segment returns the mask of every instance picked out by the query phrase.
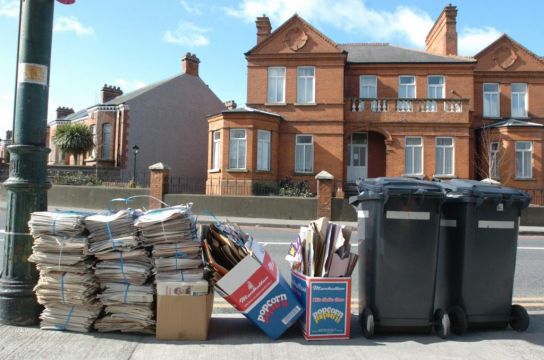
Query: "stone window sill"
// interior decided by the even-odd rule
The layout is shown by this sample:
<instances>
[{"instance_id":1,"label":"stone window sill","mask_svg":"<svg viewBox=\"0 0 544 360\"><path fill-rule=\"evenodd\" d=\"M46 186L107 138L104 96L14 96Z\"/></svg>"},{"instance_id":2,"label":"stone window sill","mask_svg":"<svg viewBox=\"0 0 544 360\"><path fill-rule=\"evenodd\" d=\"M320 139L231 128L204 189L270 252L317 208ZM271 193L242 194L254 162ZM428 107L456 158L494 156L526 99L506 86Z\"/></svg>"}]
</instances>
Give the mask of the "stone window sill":
<instances>
[{"instance_id":1,"label":"stone window sill","mask_svg":"<svg viewBox=\"0 0 544 360\"><path fill-rule=\"evenodd\" d=\"M288 104L284 103L266 103L263 105L268 106L285 106Z\"/></svg>"},{"instance_id":2,"label":"stone window sill","mask_svg":"<svg viewBox=\"0 0 544 360\"><path fill-rule=\"evenodd\" d=\"M236 173L247 173L250 171L247 169L230 169L230 168L226 170L227 172Z\"/></svg>"},{"instance_id":3,"label":"stone window sill","mask_svg":"<svg viewBox=\"0 0 544 360\"><path fill-rule=\"evenodd\" d=\"M294 172L293 175L296 176L313 176L316 174L313 172Z\"/></svg>"},{"instance_id":4,"label":"stone window sill","mask_svg":"<svg viewBox=\"0 0 544 360\"><path fill-rule=\"evenodd\" d=\"M221 169L210 169L209 168L208 173L220 173L221 171Z\"/></svg>"},{"instance_id":5,"label":"stone window sill","mask_svg":"<svg viewBox=\"0 0 544 360\"><path fill-rule=\"evenodd\" d=\"M313 106L317 106L317 103L296 103L293 105L298 106L303 106L301 107L307 106L309 107Z\"/></svg>"},{"instance_id":6,"label":"stone window sill","mask_svg":"<svg viewBox=\"0 0 544 360\"><path fill-rule=\"evenodd\" d=\"M516 178L518 177L514 178L514 180L519 181L536 181L536 179L534 178Z\"/></svg>"},{"instance_id":7,"label":"stone window sill","mask_svg":"<svg viewBox=\"0 0 544 360\"><path fill-rule=\"evenodd\" d=\"M260 174L266 173L264 174L268 173L270 173L273 171L269 170L255 170L255 173L262 173Z\"/></svg>"}]
</instances>

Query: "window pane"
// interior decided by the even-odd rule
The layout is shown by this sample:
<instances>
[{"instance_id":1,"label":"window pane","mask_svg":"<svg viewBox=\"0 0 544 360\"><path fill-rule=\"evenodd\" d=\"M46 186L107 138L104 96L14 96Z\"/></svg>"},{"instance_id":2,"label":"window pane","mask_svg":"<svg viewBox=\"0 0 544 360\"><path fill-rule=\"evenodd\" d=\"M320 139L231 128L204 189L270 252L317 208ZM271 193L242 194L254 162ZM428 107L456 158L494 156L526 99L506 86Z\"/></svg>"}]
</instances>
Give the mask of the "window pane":
<instances>
[{"instance_id":1,"label":"window pane","mask_svg":"<svg viewBox=\"0 0 544 360\"><path fill-rule=\"evenodd\" d=\"M413 168L413 148L409 147L406 147L405 150L405 172L406 174L410 174L414 173Z\"/></svg>"},{"instance_id":2,"label":"window pane","mask_svg":"<svg viewBox=\"0 0 544 360\"><path fill-rule=\"evenodd\" d=\"M281 67L270 67L268 70L268 102L273 103L284 103L284 96L285 74L285 68Z\"/></svg>"},{"instance_id":3,"label":"window pane","mask_svg":"<svg viewBox=\"0 0 544 360\"><path fill-rule=\"evenodd\" d=\"M376 80L376 76L370 75L360 76L360 97L363 98L376 98L377 96Z\"/></svg>"},{"instance_id":4,"label":"window pane","mask_svg":"<svg viewBox=\"0 0 544 360\"><path fill-rule=\"evenodd\" d=\"M444 148L438 147L436 149L436 174L444 174Z\"/></svg>"},{"instance_id":5,"label":"window pane","mask_svg":"<svg viewBox=\"0 0 544 360\"><path fill-rule=\"evenodd\" d=\"M422 138L418 137L406 137L406 145L421 145L422 141Z\"/></svg>"},{"instance_id":6,"label":"window pane","mask_svg":"<svg viewBox=\"0 0 544 360\"><path fill-rule=\"evenodd\" d=\"M518 141L517 143L516 141L516 150L530 150L531 148L531 142L522 141Z\"/></svg>"},{"instance_id":7,"label":"window pane","mask_svg":"<svg viewBox=\"0 0 544 360\"><path fill-rule=\"evenodd\" d=\"M444 83L444 77L442 76L430 76L429 75L428 80L429 85L443 85Z\"/></svg>"},{"instance_id":8,"label":"window pane","mask_svg":"<svg viewBox=\"0 0 544 360\"><path fill-rule=\"evenodd\" d=\"M523 177L523 153L521 152L516 152L516 177L520 178Z\"/></svg>"},{"instance_id":9,"label":"window pane","mask_svg":"<svg viewBox=\"0 0 544 360\"><path fill-rule=\"evenodd\" d=\"M266 131L260 130L258 132L258 139L261 140L266 140L270 141L270 131Z\"/></svg>"},{"instance_id":10,"label":"window pane","mask_svg":"<svg viewBox=\"0 0 544 360\"><path fill-rule=\"evenodd\" d=\"M232 129L231 132L231 138L236 139L241 139L245 138L245 130L241 129Z\"/></svg>"},{"instance_id":11,"label":"window pane","mask_svg":"<svg viewBox=\"0 0 544 360\"><path fill-rule=\"evenodd\" d=\"M523 84L519 83L517 84L511 84L511 91L514 92L526 92L526 84Z\"/></svg>"},{"instance_id":12,"label":"window pane","mask_svg":"<svg viewBox=\"0 0 544 360\"><path fill-rule=\"evenodd\" d=\"M111 158L112 136L112 125L110 124L104 124L102 130L103 130L102 139L103 144L102 149L102 159L109 159Z\"/></svg>"},{"instance_id":13,"label":"window pane","mask_svg":"<svg viewBox=\"0 0 544 360\"><path fill-rule=\"evenodd\" d=\"M352 136L352 144L366 144L367 142L367 134L365 133L353 133Z\"/></svg>"},{"instance_id":14,"label":"window pane","mask_svg":"<svg viewBox=\"0 0 544 360\"><path fill-rule=\"evenodd\" d=\"M306 143L311 144L312 142L312 136L306 136L300 135L298 136L297 137L297 143L300 144Z\"/></svg>"},{"instance_id":15,"label":"window pane","mask_svg":"<svg viewBox=\"0 0 544 360\"><path fill-rule=\"evenodd\" d=\"M445 162L443 172L443 174L452 175L453 173L453 148L449 147L444 149L445 155Z\"/></svg>"},{"instance_id":16,"label":"window pane","mask_svg":"<svg viewBox=\"0 0 544 360\"><path fill-rule=\"evenodd\" d=\"M415 84L415 77L411 76L401 76L400 79L400 84Z\"/></svg>"},{"instance_id":17,"label":"window pane","mask_svg":"<svg viewBox=\"0 0 544 360\"><path fill-rule=\"evenodd\" d=\"M497 92L499 91L499 87L498 84L494 83L487 83L483 85L484 89L484 92Z\"/></svg>"},{"instance_id":18,"label":"window pane","mask_svg":"<svg viewBox=\"0 0 544 360\"><path fill-rule=\"evenodd\" d=\"M422 173L422 149L421 147L418 147L414 148L414 172L415 174L419 174Z\"/></svg>"}]
</instances>

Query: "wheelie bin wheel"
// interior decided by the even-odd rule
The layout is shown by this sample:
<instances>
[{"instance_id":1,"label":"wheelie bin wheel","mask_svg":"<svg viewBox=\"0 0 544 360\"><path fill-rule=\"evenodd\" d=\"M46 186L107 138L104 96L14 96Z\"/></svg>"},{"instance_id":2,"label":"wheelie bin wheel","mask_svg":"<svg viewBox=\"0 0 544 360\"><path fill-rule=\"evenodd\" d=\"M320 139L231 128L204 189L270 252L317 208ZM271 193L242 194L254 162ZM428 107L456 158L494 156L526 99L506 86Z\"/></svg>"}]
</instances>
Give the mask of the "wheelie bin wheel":
<instances>
[{"instance_id":1,"label":"wheelie bin wheel","mask_svg":"<svg viewBox=\"0 0 544 360\"><path fill-rule=\"evenodd\" d=\"M468 320L465 312L462 307L458 306L453 306L450 310L448 314L451 324L451 331L458 335L463 335L468 328Z\"/></svg>"},{"instance_id":2,"label":"wheelie bin wheel","mask_svg":"<svg viewBox=\"0 0 544 360\"><path fill-rule=\"evenodd\" d=\"M372 312L369 308L365 308L362 315L363 317L362 327L364 336L367 338L371 338L374 334L375 326L374 316Z\"/></svg>"},{"instance_id":3,"label":"wheelie bin wheel","mask_svg":"<svg viewBox=\"0 0 544 360\"><path fill-rule=\"evenodd\" d=\"M448 338L448 337L450 333L450 320L448 315L445 311L441 309L437 309L435 313L434 323L434 327L437 334L440 338L444 339Z\"/></svg>"},{"instance_id":4,"label":"wheelie bin wheel","mask_svg":"<svg viewBox=\"0 0 544 360\"><path fill-rule=\"evenodd\" d=\"M513 329L519 332L522 332L528 329L530 321L529 316L526 310L523 306L515 304L516 305L512 305L509 323L512 328Z\"/></svg>"}]
</instances>

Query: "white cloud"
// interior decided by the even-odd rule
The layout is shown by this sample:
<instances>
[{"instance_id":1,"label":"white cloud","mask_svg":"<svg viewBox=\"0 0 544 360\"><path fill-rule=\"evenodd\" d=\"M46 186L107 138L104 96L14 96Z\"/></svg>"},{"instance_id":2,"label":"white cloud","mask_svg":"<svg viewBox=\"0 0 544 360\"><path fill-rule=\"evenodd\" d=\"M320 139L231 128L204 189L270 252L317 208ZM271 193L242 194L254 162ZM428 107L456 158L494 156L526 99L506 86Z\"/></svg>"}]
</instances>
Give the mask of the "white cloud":
<instances>
[{"instance_id":1,"label":"white cloud","mask_svg":"<svg viewBox=\"0 0 544 360\"><path fill-rule=\"evenodd\" d=\"M94 29L91 27L86 27L80 23L76 17L70 16L72 17L59 17L55 22L53 30L56 32L74 32L76 35L81 36L91 35L94 34Z\"/></svg>"},{"instance_id":2,"label":"white cloud","mask_svg":"<svg viewBox=\"0 0 544 360\"><path fill-rule=\"evenodd\" d=\"M333 0L279 0L273 1L243 0L236 9L225 8L227 14L250 21L254 21L256 17L265 14L277 23L281 23L296 13L312 23L322 23L333 26L344 31L357 34L365 41L389 41L394 40L407 43L414 46L423 47L426 36L434 22L427 13L414 7L400 6L389 12L369 8L363 0L347 0L340 2Z\"/></svg>"},{"instance_id":3,"label":"white cloud","mask_svg":"<svg viewBox=\"0 0 544 360\"><path fill-rule=\"evenodd\" d=\"M181 5L188 14L193 15L202 15L202 11L201 11L199 6L195 4L196 5L189 5L186 1L182 0L180 0L180 3Z\"/></svg>"},{"instance_id":4,"label":"white cloud","mask_svg":"<svg viewBox=\"0 0 544 360\"><path fill-rule=\"evenodd\" d=\"M458 41L459 55L474 55L485 48L502 35L500 31L492 27L475 28L465 27L459 36Z\"/></svg>"},{"instance_id":5,"label":"white cloud","mask_svg":"<svg viewBox=\"0 0 544 360\"><path fill-rule=\"evenodd\" d=\"M176 29L172 31L168 30L163 34L163 40L168 43L172 43L181 45L198 47L199 46L205 46L209 44L209 39L205 34L212 30L208 28L200 27L190 22L181 21Z\"/></svg>"},{"instance_id":6,"label":"white cloud","mask_svg":"<svg viewBox=\"0 0 544 360\"><path fill-rule=\"evenodd\" d=\"M13 17L18 17L19 13L19 1L15 0L0 0L0 16Z\"/></svg>"},{"instance_id":7,"label":"white cloud","mask_svg":"<svg viewBox=\"0 0 544 360\"><path fill-rule=\"evenodd\" d=\"M119 86L124 93L127 93L141 88L147 85L146 83L140 80L128 80L120 78L115 80L115 85Z\"/></svg>"}]
</instances>

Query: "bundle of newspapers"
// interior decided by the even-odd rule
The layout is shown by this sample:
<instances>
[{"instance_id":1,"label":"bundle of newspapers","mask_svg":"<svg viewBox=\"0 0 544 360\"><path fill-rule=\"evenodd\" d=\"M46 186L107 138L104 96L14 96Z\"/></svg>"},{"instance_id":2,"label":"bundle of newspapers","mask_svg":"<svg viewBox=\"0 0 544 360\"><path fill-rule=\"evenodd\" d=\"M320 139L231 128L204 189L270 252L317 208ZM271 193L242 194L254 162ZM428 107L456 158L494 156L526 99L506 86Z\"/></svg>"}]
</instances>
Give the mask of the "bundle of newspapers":
<instances>
[{"instance_id":1,"label":"bundle of newspapers","mask_svg":"<svg viewBox=\"0 0 544 360\"><path fill-rule=\"evenodd\" d=\"M30 231L34 239L33 252L28 261L34 262L40 273L38 282L34 290L39 303L44 305L45 309L40 316L42 329L67 330L81 332L88 332L103 307L97 299L99 284L93 272L94 258L87 253L87 238L85 234L84 219L87 213L73 212L32 212L29 224Z\"/></svg>"},{"instance_id":2,"label":"bundle of newspapers","mask_svg":"<svg viewBox=\"0 0 544 360\"><path fill-rule=\"evenodd\" d=\"M290 246L286 259L291 265L292 269L302 274L313 277L350 277L356 265L358 259L358 255L351 252L350 238L353 229L349 226L329 222L327 218L323 217L310 223L309 226L301 227L296 239Z\"/></svg>"},{"instance_id":3,"label":"bundle of newspapers","mask_svg":"<svg viewBox=\"0 0 544 360\"><path fill-rule=\"evenodd\" d=\"M168 281L197 281L203 279L203 266L200 242L197 235L195 219L191 211L192 204L188 204L158 209L150 210L136 220L136 225L140 231L142 240L145 245L153 246L153 255L155 282Z\"/></svg>"},{"instance_id":4,"label":"bundle of newspapers","mask_svg":"<svg viewBox=\"0 0 544 360\"><path fill-rule=\"evenodd\" d=\"M100 282L101 292L98 296L102 304L106 306L104 310L105 316L96 321L94 328L101 332L119 331L128 332L154 333L155 326L153 301L154 289L150 279L152 267L152 263L149 252L143 245L138 235L134 222L140 212L129 210L121 210L112 214L102 214L86 217L85 224L89 232L89 252L95 255L97 262L95 266L95 273Z\"/></svg>"}]
</instances>

